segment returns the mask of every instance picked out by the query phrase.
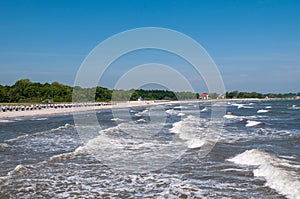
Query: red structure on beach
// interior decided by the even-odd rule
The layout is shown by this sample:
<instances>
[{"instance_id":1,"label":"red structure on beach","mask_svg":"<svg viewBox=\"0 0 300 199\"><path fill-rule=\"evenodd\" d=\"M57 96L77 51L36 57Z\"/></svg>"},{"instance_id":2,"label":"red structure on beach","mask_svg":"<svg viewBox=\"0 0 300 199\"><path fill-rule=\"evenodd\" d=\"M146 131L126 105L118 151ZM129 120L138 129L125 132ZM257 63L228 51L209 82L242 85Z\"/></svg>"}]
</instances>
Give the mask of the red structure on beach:
<instances>
[{"instance_id":1,"label":"red structure on beach","mask_svg":"<svg viewBox=\"0 0 300 199\"><path fill-rule=\"evenodd\" d=\"M209 94L205 93L203 93L200 95L202 99L208 99L209 98Z\"/></svg>"}]
</instances>

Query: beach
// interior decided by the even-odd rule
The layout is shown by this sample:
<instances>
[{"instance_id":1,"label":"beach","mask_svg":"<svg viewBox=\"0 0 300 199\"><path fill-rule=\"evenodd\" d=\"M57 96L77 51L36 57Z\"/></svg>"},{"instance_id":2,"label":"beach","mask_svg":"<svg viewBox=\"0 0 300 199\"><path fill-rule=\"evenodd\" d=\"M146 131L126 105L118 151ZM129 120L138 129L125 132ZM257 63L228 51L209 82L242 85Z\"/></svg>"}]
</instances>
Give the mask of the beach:
<instances>
[{"instance_id":1,"label":"beach","mask_svg":"<svg viewBox=\"0 0 300 199\"><path fill-rule=\"evenodd\" d=\"M163 104L167 104L178 103L177 101L167 101L169 102L163 101L130 101L126 102L121 102L110 104L112 103L85 103L63 104L57 104L50 107L51 106L46 106L42 108L36 108L40 106L38 105L33 105L29 107L36 107L31 110L11 110L13 111L8 110L4 112L2 110L0 113L0 119L11 118L23 117L38 116L42 116L58 114L70 114L80 112L108 109L115 108L129 108L143 106L150 106Z\"/></svg>"},{"instance_id":2,"label":"beach","mask_svg":"<svg viewBox=\"0 0 300 199\"><path fill-rule=\"evenodd\" d=\"M40 106L38 105L32 105L28 107L36 107L31 110L11 110L13 111L8 110L4 112L0 110L0 119L11 118L23 117L38 116L42 116L58 114L69 114L88 111L108 109L117 108L129 108L143 106L150 106L166 104L183 103L191 102L195 102L195 100L191 101L130 101L124 102L104 103L76 103L72 104L68 103L62 104L53 104L50 108L50 105L45 106L42 108L36 108ZM5 106L9 107L9 105Z\"/></svg>"},{"instance_id":3,"label":"beach","mask_svg":"<svg viewBox=\"0 0 300 199\"><path fill-rule=\"evenodd\" d=\"M32 105L28 107L37 107L30 110L11 110L13 111L8 110L4 112L0 110L0 119L11 118L24 117L49 115L62 114L70 114L78 112L90 111L95 110L99 110L115 108L129 108L143 106L150 106L168 104L174 104L178 103L181 104L195 102L204 102L237 101L253 101L264 100L262 99L253 98L249 99L234 99L212 100L196 100L174 101L161 100L141 101L136 101L118 102L110 103L104 102L82 103L69 103L53 104L50 108L50 105L47 105L42 108L36 108L40 105ZM4 106L8 107L11 105L7 104Z\"/></svg>"}]
</instances>

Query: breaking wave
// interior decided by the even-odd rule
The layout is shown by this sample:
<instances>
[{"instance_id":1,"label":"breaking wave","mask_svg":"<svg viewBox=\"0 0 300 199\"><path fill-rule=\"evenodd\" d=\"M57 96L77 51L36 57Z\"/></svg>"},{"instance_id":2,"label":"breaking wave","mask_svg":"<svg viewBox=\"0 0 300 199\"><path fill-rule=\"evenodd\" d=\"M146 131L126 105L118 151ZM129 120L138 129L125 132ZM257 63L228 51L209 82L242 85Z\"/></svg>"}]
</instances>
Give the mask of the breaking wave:
<instances>
[{"instance_id":1,"label":"breaking wave","mask_svg":"<svg viewBox=\"0 0 300 199\"><path fill-rule=\"evenodd\" d=\"M293 162L285 159L281 159L275 155L262 150L256 149L251 149L253 150L248 150L228 160L237 164L249 166L255 166L257 167L253 170L254 176L259 177L263 177L266 181L265 185L270 187L276 190L280 193L286 196L291 199L299 199L300 195L300 180L299 173L294 172L294 169L299 169L300 165Z\"/></svg>"}]
</instances>

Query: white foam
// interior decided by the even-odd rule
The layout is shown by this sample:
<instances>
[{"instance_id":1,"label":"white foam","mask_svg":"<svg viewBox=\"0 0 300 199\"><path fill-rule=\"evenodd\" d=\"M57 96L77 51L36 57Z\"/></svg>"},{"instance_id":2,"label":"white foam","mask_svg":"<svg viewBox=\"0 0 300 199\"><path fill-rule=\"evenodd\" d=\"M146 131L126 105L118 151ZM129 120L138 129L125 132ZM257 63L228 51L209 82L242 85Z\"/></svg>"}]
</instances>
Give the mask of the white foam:
<instances>
[{"instance_id":1,"label":"white foam","mask_svg":"<svg viewBox=\"0 0 300 199\"><path fill-rule=\"evenodd\" d=\"M137 120L137 122L146 122L146 120L142 118L142 119Z\"/></svg>"},{"instance_id":2,"label":"white foam","mask_svg":"<svg viewBox=\"0 0 300 199\"><path fill-rule=\"evenodd\" d=\"M133 115L140 117L141 115L137 113L136 113Z\"/></svg>"},{"instance_id":3,"label":"white foam","mask_svg":"<svg viewBox=\"0 0 300 199\"><path fill-rule=\"evenodd\" d=\"M12 171L8 172L8 175L13 175L19 172L27 169L25 166L21 165L17 165Z\"/></svg>"},{"instance_id":4,"label":"white foam","mask_svg":"<svg viewBox=\"0 0 300 199\"><path fill-rule=\"evenodd\" d=\"M0 143L0 148L5 148L10 147L10 145L6 143Z\"/></svg>"},{"instance_id":5,"label":"white foam","mask_svg":"<svg viewBox=\"0 0 300 199\"><path fill-rule=\"evenodd\" d=\"M208 109L209 108L205 107L201 110L199 111L202 112L208 111Z\"/></svg>"},{"instance_id":6,"label":"white foam","mask_svg":"<svg viewBox=\"0 0 300 199\"><path fill-rule=\"evenodd\" d=\"M261 109L256 112L258 113L266 113L270 111L268 110Z\"/></svg>"},{"instance_id":7,"label":"white foam","mask_svg":"<svg viewBox=\"0 0 300 199\"><path fill-rule=\"evenodd\" d=\"M36 121L41 121L49 119L47 118L33 118L29 120Z\"/></svg>"},{"instance_id":8,"label":"white foam","mask_svg":"<svg viewBox=\"0 0 300 199\"><path fill-rule=\"evenodd\" d=\"M37 118L36 120L40 121L49 119L47 118Z\"/></svg>"},{"instance_id":9,"label":"white foam","mask_svg":"<svg viewBox=\"0 0 300 199\"><path fill-rule=\"evenodd\" d=\"M248 120L246 125L244 126L248 127L251 127L256 126L264 123L261 122Z\"/></svg>"},{"instance_id":10,"label":"white foam","mask_svg":"<svg viewBox=\"0 0 300 199\"><path fill-rule=\"evenodd\" d=\"M187 109L189 107L183 106L176 106L172 109Z\"/></svg>"},{"instance_id":11,"label":"white foam","mask_svg":"<svg viewBox=\"0 0 300 199\"><path fill-rule=\"evenodd\" d=\"M21 118L16 118L13 120L17 121L21 121L25 119Z\"/></svg>"},{"instance_id":12,"label":"white foam","mask_svg":"<svg viewBox=\"0 0 300 199\"><path fill-rule=\"evenodd\" d=\"M257 115L251 116L240 116L234 115L231 113L224 115L224 118L227 119L232 120L237 119L241 121L245 119L252 119L261 118L265 116L255 116Z\"/></svg>"},{"instance_id":13,"label":"white foam","mask_svg":"<svg viewBox=\"0 0 300 199\"><path fill-rule=\"evenodd\" d=\"M4 120L0 120L0 123L10 123L15 121L12 120L8 120L2 119Z\"/></svg>"},{"instance_id":14,"label":"white foam","mask_svg":"<svg viewBox=\"0 0 300 199\"><path fill-rule=\"evenodd\" d=\"M32 134L27 134L19 136L18 137L6 140L4 141L7 142L13 142L25 139L28 137L36 136L50 133L54 133L62 129L65 129L73 126L67 123L63 126L62 126L49 130L50 131L45 131Z\"/></svg>"},{"instance_id":15,"label":"white foam","mask_svg":"<svg viewBox=\"0 0 300 199\"><path fill-rule=\"evenodd\" d=\"M59 161L61 160L70 158L77 154L78 154L79 149L78 148L73 152L65 153L52 156L49 161Z\"/></svg>"},{"instance_id":16,"label":"white foam","mask_svg":"<svg viewBox=\"0 0 300 199\"><path fill-rule=\"evenodd\" d=\"M150 110L146 109L140 113L144 114L147 114L149 111Z\"/></svg>"},{"instance_id":17,"label":"white foam","mask_svg":"<svg viewBox=\"0 0 300 199\"><path fill-rule=\"evenodd\" d=\"M30 135L26 134L24 135L18 136L18 137L6 140L4 141L7 142L12 142L24 139L28 137Z\"/></svg>"},{"instance_id":18,"label":"white foam","mask_svg":"<svg viewBox=\"0 0 300 199\"><path fill-rule=\"evenodd\" d=\"M284 155L280 155L279 157L287 159L296 159L296 157L294 156Z\"/></svg>"},{"instance_id":19,"label":"white foam","mask_svg":"<svg viewBox=\"0 0 300 199\"><path fill-rule=\"evenodd\" d=\"M232 104L230 105L235 106L239 109L243 109L241 108L248 109L254 108L250 106L246 106L245 104Z\"/></svg>"},{"instance_id":20,"label":"white foam","mask_svg":"<svg viewBox=\"0 0 300 199\"><path fill-rule=\"evenodd\" d=\"M295 106L297 105L291 105L293 106L288 108L291 109L295 110L300 109L300 107Z\"/></svg>"},{"instance_id":21,"label":"white foam","mask_svg":"<svg viewBox=\"0 0 300 199\"><path fill-rule=\"evenodd\" d=\"M184 116L185 114L181 112L182 113L178 113L177 116Z\"/></svg>"},{"instance_id":22,"label":"white foam","mask_svg":"<svg viewBox=\"0 0 300 199\"><path fill-rule=\"evenodd\" d=\"M271 109L273 107L271 106L266 106L265 109Z\"/></svg>"},{"instance_id":23,"label":"white foam","mask_svg":"<svg viewBox=\"0 0 300 199\"><path fill-rule=\"evenodd\" d=\"M119 122L124 120L120 118L119 118L112 118L111 121L114 121Z\"/></svg>"},{"instance_id":24,"label":"white foam","mask_svg":"<svg viewBox=\"0 0 300 199\"><path fill-rule=\"evenodd\" d=\"M165 112L171 115L174 115L178 113L174 110L172 109L171 109L167 110Z\"/></svg>"},{"instance_id":25,"label":"white foam","mask_svg":"<svg viewBox=\"0 0 300 199\"><path fill-rule=\"evenodd\" d=\"M187 142L188 148L192 149L197 148L199 148L203 146L207 143L206 140L202 139L204 140L202 140L198 138L192 138L194 139L189 139Z\"/></svg>"},{"instance_id":26,"label":"white foam","mask_svg":"<svg viewBox=\"0 0 300 199\"><path fill-rule=\"evenodd\" d=\"M204 133L207 137L208 132L205 132L205 128L202 128L198 125L201 124L201 118L198 118L194 116L189 115L187 118L185 118L181 121L173 123L173 127L169 131L176 134L178 134L180 139L184 140L187 145L188 148L198 148L209 142L204 135L199 136L199 133ZM202 121L202 122L206 123L203 121Z\"/></svg>"},{"instance_id":27,"label":"white foam","mask_svg":"<svg viewBox=\"0 0 300 199\"><path fill-rule=\"evenodd\" d=\"M254 107L249 106L241 105L237 107L240 109L252 109Z\"/></svg>"},{"instance_id":28,"label":"white foam","mask_svg":"<svg viewBox=\"0 0 300 199\"><path fill-rule=\"evenodd\" d=\"M255 177L263 177L267 180L266 185L278 191L279 193L284 195L291 199L300 199L300 179L298 174L285 168L286 167L296 168L300 166L300 165L290 164L290 161L279 158L273 154L268 153L264 151L256 149L251 149L253 150L248 150L228 160L237 164L245 165L250 166L258 166L253 172Z\"/></svg>"},{"instance_id":29,"label":"white foam","mask_svg":"<svg viewBox=\"0 0 300 199\"><path fill-rule=\"evenodd\" d=\"M241 117L234 115L230 114L226 114L225 116L224 114L224 118L229 119L236 119Z\"/></svg>"}]
</instances>

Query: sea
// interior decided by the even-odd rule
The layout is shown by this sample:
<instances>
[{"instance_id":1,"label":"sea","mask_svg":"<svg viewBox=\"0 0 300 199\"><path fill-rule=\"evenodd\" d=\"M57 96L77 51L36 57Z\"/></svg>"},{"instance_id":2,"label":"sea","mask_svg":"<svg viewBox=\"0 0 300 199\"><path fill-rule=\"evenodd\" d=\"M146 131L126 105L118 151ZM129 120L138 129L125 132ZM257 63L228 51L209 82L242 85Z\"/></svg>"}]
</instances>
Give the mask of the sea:
<instances>
[{"instance_id":1,"label":"sea","mask_svg":"<svg viewBox=\"0 0 300 199\"><path fill-rule=\"evenodd\" d=\"M79 113L75 115L60 115L25 117L0 120L0 198L160 198L227 198L300 199L300 100L267 100L237 101L213 102L190 102L174 104L111 109Z\"/></svg>"}]
</instances>

